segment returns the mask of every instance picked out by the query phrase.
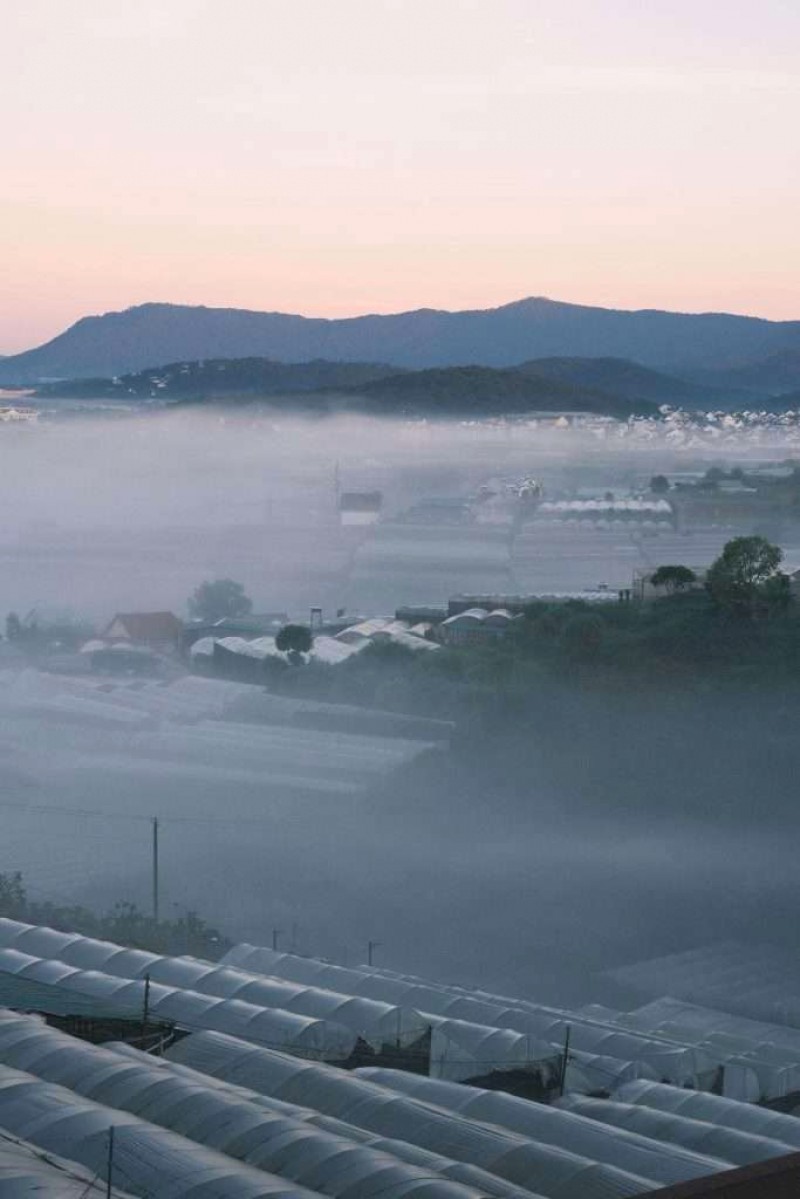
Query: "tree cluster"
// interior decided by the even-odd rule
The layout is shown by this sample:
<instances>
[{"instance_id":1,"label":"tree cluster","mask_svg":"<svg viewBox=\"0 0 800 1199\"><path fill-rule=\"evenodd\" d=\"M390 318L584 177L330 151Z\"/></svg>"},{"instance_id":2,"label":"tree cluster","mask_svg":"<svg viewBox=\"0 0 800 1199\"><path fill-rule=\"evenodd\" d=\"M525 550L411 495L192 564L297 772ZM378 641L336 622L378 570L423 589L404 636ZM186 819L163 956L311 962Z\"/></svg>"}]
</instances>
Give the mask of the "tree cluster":
<instances>
[{"instance_id":1,"label":"tree cluster","mask_svg":"<svg viewBox=\"0 0 800 1199\"><path fill-rule=\"evenodd\" d=\"M118 902L110 912L98 913L80 905L61 905L46 901L29 900L21 873L0 874L0 917L75 932L94 938L111 940L123 945L169 955L188 955L216 959L232 944L192 910L187 911L176 919L156 921L130 902Z\"/></svg>"}]
</instances>

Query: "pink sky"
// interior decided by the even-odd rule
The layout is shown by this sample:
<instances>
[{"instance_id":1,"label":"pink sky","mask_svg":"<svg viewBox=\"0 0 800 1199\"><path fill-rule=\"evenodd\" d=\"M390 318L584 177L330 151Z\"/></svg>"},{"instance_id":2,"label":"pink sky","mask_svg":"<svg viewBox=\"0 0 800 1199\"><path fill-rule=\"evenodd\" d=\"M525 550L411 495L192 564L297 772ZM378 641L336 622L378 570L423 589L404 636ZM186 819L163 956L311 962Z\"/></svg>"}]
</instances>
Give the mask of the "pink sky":
<instances>
[{"instance_id":1,"label":"pink sky","mask_svg":"<svg viewBox=\"0 0 800 1199\"><path fill-rule=\"evenodd\" d=\"M421 307L485 307L532 295L610 306L740 311L778 318L800 318L800 102L800 4L786 0L466 0L225 0L23 0L4 12L0 69L0 352L15 352L45 340L82 315L154 300L338 315Z\"/></svg>"}]
</instances>

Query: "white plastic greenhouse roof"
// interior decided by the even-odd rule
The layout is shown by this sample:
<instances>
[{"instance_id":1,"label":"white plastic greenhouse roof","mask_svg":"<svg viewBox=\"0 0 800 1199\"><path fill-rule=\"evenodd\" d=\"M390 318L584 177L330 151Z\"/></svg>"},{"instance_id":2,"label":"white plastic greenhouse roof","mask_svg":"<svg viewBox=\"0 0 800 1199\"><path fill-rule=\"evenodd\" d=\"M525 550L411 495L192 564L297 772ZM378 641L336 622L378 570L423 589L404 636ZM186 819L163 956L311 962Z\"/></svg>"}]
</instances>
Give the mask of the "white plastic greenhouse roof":
<instances>
[{"instance_id":1,"label":"white plastic greenhouse roof","mask_svg":"<svg viewBox=\"0 0 800 1199\"><path fill-rule=\"evenodd\" d=\"M748 1164L786 1155L794 1150L791 1146L780 1141L641 1105L575 1095L568 1095L557 1102L561 1109L660 1141L721 1159L731 1166Z\"/></svg>"},{"instance_id":2,"label":"white plastic greenhouse roof","mask_svg":"<svg viewBox=\"0 0 800 1199\"><path fill-rule=\"evenodd\" d=\"M5 1199L32 1199L39 1196L46 1196L50 1199L86 1199L93 1194L99 1199L101 1186L90 1173L75 1162L43 1151L0 1130L0 1195ZM129 1199L128 1193L112 1187L113 1199ZM106 1193L106 1186L102 1184L102 1194Z\"/></svg>"},{"instance_id":3,"label":"white plastic greenhouse roof","mask_svg":"<svg viewBox=\"0 0 800 1199\"><path fill-rule=\"evenodd\" d=\"M0 920L0 945L40 958L49 958L82 970L98 971L125 979L143 979L148 974L152 983L268 1009L278 1009L305 1017L333 1022L370 1042L408 1043L419 1039L427 1030L428 1023L413 1009L249 973L198 959L169 957L128 949L114 943L7 920ZM0 968L6 960L0 951Z\"/></svg>"},{"instance_id":4,"label":"white plastic greenhouse roof","mask_svg":"<svg viewBox=\"0 0 800 1199\"><path fill-rule=\"evenodd\" d=\"M493 1060L499 1069L504 1058L509 1065L519 1063L526 1055L526 1037L535 1050L527 1060L541 1059L541 1043L562 1047L568 1024L576 1065L584 1071L587 1089L610 1088L637 1073L668 1079L680 1085L701 1085L717 1064L716 1057L676 1038L656 1038L569 1012L511 999L434 984L409 976L401 976L369 967L347 968L243 943L230 950L221 961L238 968L265 973L412 1007L437 1028L434 1037L439 1042L451 1020L453 1051L437 1043L432 1054L439 1076L458 1080L473 1076L456 1065L455 1046L461 1041L466 1048L470 1029L484 1029L482 1037L476 1030L472 1035L474 1061ZM506 1030L506 1035L490 1037L490 1030ZM440 1068L440 1062L453 1064L451 1069Z\"/></svg>"},{"instance_id":5,"label":"white plastic greenhouse roof","mask_svg":"<svg viewBox=\"0 0 800 1199\"><path fill-rule=\"evenodd\" d=\"M800 1090L800 1031L788 1027L750 1019L664 997L633 1012L616 1014L615 1021L620 1026L652 1036L664 1036L690 1044L726 1065L749 1071L756 1079L754 1099L780 1097Z\"/></svg>"},{"instance_id":6,"label":"white plastic greenhouse roof","mask_svg":"<svg viewBox=\"0 0 800 1199\"><path fill-rule=\"evenodd\" d=\"M622 1102L641 1105L718 1125L782 1142L796 1150L800 1150L800 1122L795 1115L789 1115L752 1104L739 1102L719 1095L686 1090L659 1083L637 1082L624 1085L616 1092L614 1098Z\"/></svg>"},{"instance_id":7,"label":"white plastic greenhouse roof","mask_svg":"<svg viewBox=\"0 0 800 1199\"><path fill-rule=\"evenodd\" d=\"M29 745L32 722L46 725L48 741L47 770L69 776L97 772L119 778L172 780L179 777L204 783L240 783L334 794L352 793L429 749L428 728L434 741L444 734L445 724L387 716L385 729L364 716L347 728L318 727L313 737L286 717L303 705L283 703L251 685L190 676L172 682L49 675L26 669L5 679L0 699L0 713L8 717L6 730L12 744ZM338 716L352 715L353 709L339 709ZM99 726L105 734L99 741L95 734Z\"/></svg>"},{"instance_id":8,"label":"white plastic greenhouse roof","mask_svg":"<svg viewBox=\"0 0 800 1199\"><path fill-rule=\"evenodd\" d=\"M167 1196L176 1199L200 1199L209 1195L207 1188L213 1179L217 1194L229 1199L258 1199L263 1196L310 1199L312 1192L244 1164L114 1108L85 1100L64 1087L50 1084L21 1071L0 1066L0 1127L10 1134L30 1141L34 1147L66 1157L105 1179L110 1127L114 1128L114 1178L138 1195Z\"/></svg>"},{"instance_id":9,"label":"white plastic greenhouse roof","mask_svg":"<svg viewBox=\"0 0 800 1199\"><path fill-rule=\"evenodd\" d=\"M116 1043L107 1047L123 1056L168 1070L200 1084L205 1088L219 1090L271 1111L276 1111L361 1145L366 1145L435 1174L459 1183L494 1199L531 1199L528 1189L518 1187L476 1166L424 1149L413 1143L375 1134L355 1124L322 1114L313 1109L274 1098L202 1073L188 1066L162 1058L156 1059L124 1043Z\"/></svg>"},{"instance_id":10,"label":"white plastic greenhouse roof","mask_svg":"<svg viewBox=\"0 0 800 1199\"><path fill-rule=\"evenodd\" d=\"M154 983L149 986L149 1011L155 1019L173 1022L186 1029L217 1029L264 1045L279 1046L292 1052L335 1059L347 1058L355 1048L356 1034L333 1021L316 1019L277 1008L266 1008L235 999L226 999ZM36 1007L62 1014L102 1014L111 1012L133 1016L142 1014L146 982L69 966L60 961L39 959L12 949L0 949L0 980L9 1006Z\"/></svg>"},{"instance_id":11,"label":"white plastic greenhouse roof","mask_svg":"<svg viewBox=\"0 0 800 1199\"><path fill-rule=\"evenodd\" d=\"M649 1139L604 1126L596 1121L499 1091L490 1091L437 1080L389 1069L367 1068L355 1071L356 1075L468 1117L504 1128L533 1140L559 1147L657 1180L664 1185L718 1172L728 1167L726 1161L671 1146L661 1146Z\"/></svg>"},{"instance_id":12,"label":"white plastic greenhouse roof","mask_svg":"<svg viewBox=\"0 0 800 1199\"><path fill-rule=\"evenodd\" d=\"M587 1199L638 1194L657 1188L655 1180L627 1172L567 1151L538 1143L494 1126L455 1115L335 1068L307 1063L218 1034L200 1033L182 1040L168 1050L169 1059L275 1097L308 1106L341 1119L354 1119L364 1127L479 1166L515 1184L556 1199Z\"/></svg>"},{"instance_id":13,"label":"white plastic greenhouse roof","mask_svg":"<svg viewBox=\"0 0 800 1199\"><path fill-rule=\"evenodd\" d=\"M406 1196L424 1196L428 1199L479 1199L481 1191L452 1180L432 1177L430 1169L401 1161L391 1154L315 1127L299 1117L255 1103L191 1075L160 1067L157 1059L141 1053L135 1059L61 1033L30 1017L0 1018L0 1063L5 1066L20 1066L39 1079L65 1086L81 1096L141 1117L201 1145L210 1145L231 1157L285 1178L287 1183L322 1190L337 1199L399 1199Z\"/></svg>"}]
</instances>

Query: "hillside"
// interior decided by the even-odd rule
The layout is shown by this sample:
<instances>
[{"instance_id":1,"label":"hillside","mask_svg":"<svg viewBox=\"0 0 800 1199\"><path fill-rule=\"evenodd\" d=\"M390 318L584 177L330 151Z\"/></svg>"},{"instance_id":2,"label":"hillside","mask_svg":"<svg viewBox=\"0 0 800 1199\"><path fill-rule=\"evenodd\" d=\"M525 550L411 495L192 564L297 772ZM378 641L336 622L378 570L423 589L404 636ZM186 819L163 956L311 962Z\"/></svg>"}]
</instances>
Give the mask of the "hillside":
<instances>
[{"instance_id":1,"label":"hillside","mask_svg":"<svg viewBox=\"0 0 800 1199\"><path fill-rule=\"evenodd\" d=\"M628 359L603 357L599 358L536 358L515 368L523 374L546 378L579 387L599 390L629 400L691 407L699 404L727 406L732 396L731 390L695 383L642 366Z\"/></svg>"},{"instance_id":2,"label":"hillside","mask_svg":"<svg viewBox=\"0 0 800 1199\"><path fill-rule=\"evenodd\" d=\"M655 413L656 407L644 401L637 401L512 370L501 370L477 366L463 366L397 374L351 389L351 399L363 400L370 411L425 415L452 415L465 416L506 415L542 411L558 412L583 411L625 419L635 413Z\"/></svg>"},{"instance_id":3,"label":"hillside","mask_svg":"<svg viewBox=\"0 0 800 1199\"><path fill-rule=\"evenodd\" d=\"M85 398L124 398L193 404L244 405L261 403L290 410L353 411L376 413L458 416L469 415L500 415L541 411L587 411L624 419L633 413L656 412L654 404L510 369L467 366L403 372L379 364L315 362L300 364L285 364L266 359L248 358L171 364L111 379L87 379L41 387L37 395Z\"/></svg>"},{"instance_id":4,"label":"hillside","mask_svg":"<svg viewBox=\"0 0 800 1199\"><path fill-rule=\"evenodd\" d=\"M367 363L340 363L320 360L304 363L284 363L265 358L250 357L239 359L206 359L198 361L172 363L112 378L89 378L44 385L37 390L39 395L69 398L158 398L180 400L231 399L305 393L321 390L347 390L397 372L397 367Z\"/></svg>"},{"instance_id":5,"label":"hillside","mask_svg":"<svg viewBox=\"0 0 800 1199\"><path fill-rule=\"evenodd\" d=\"M800 348L786 349L762 359L729 369L703 372L697 376L712 386L738 389L743 392L763 396L783 396L787 393L800 390Z\"/></svg>"},{"instance_id":6,"label":"hillside","mask_svg":"<svg viewBox=\"0 0 800 1199\"><path fill-rule=\"evenodd\" d=\"M673 371L726 369L800 347L800 322L778 322L725 314L684 314L652 310L628 311L576 305L532 297L494 309L454 312L425 309L392 315L377 315L331 320L284 314L148 303L122 312L86 317L45 345L0 361L0 383L24 383L52 379L118 375L143 369L152 363L261 356L293 363L315 360L383 362L415 369L457 365L466 362L504 368L539 357L627 358L646 366Z\"/></svg>"}]
</instances>

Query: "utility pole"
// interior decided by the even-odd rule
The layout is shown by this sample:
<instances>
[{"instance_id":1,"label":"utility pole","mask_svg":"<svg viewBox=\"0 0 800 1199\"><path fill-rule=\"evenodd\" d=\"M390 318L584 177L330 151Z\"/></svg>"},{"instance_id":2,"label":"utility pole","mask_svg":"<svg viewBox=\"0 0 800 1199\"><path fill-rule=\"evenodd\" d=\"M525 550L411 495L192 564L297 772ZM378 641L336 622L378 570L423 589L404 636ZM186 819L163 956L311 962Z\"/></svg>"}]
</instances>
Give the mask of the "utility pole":
<instances>
[{"instance_id":1,"label":"utility pole","mask_svg":"<svg viewBox=\"0 0 800 1199\"><path fill-rule=\"evenodd\" d=\"M106 1195L107 1199L111 1199L112 1195L112 1181L114 1148L114 1126L110 1126L109 1131L107 1161L107 1172Z\"/></svg>"},{"instance_id":2,"label":"utility pole","mask_svg":"<svg viewBox=\"0 0 800 1199\"><path fill-rule=\"evenodd\" d=\"M382 943L380 941L370 940L368 942L368 965L373 966L373 955L376 948L380 947Z\"/></svg>"},{"instance_id":3,"label":"utility pole","mask_svg":"<svg viewBox=\"0 0 800 1199\"><path fill-rule=\"evenodd\" d=\"M278 940L279 936L283 930L277 928L273 928L272 933L272 947L273 951L278 951Z\"/></svg>"},{"instance_id":4,"label":"utility pole","mask_svg":"<svg viewBox=\"0 0 800 1199\"><path fill-rule=\"evenodd\" d=\"M159 821L157 817L152 817L152 896L153 918L157 924L159 920Z\"/></svg>"},{"instance_id":5,"label":"utility pole","mask_svg":"<svg viewBox=\"0 0 800 1199\"><path fill-rule=\"evenodd\" d=\"M146 1036L149 1017L150 993L150 976L149 972L145 974L144 981L143 1013L142 1032L143 1040Z\"/></svg>"},{"instance_id":6,"label":"utility pole","mask_svg":"<svg viewBox=\"0 0 800 1199\"><path fill-rule=\"evenodd\" d=\"M569 1058L569 1051L571 1027L568 1023L565 1030L565 1035L563 1055L560 1067L559 1086L559 1096L563 1097L565 1089L567 1069Z\"/></svg>"}]
</instances>

